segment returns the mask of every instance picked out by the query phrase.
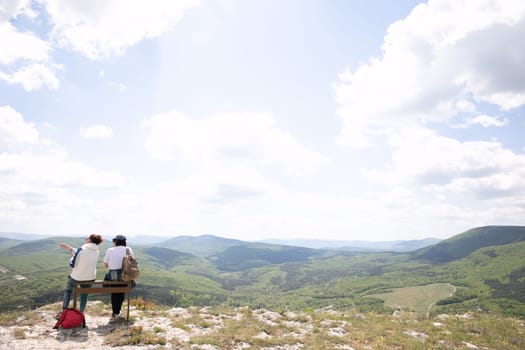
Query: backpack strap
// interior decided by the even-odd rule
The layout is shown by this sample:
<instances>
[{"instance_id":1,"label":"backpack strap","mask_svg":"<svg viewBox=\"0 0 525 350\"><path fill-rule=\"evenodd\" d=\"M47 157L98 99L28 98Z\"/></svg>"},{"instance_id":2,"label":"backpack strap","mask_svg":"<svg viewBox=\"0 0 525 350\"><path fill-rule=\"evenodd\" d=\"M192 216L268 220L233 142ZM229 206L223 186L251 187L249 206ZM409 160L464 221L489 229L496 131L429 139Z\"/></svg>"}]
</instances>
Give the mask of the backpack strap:
<instances>
[{"instance_id":1,"label":"backpack strap","mask_svg":"<svg viewBox=\"0 0 525 350\"><path fill-rule=\"evenodd\" d=\"M61 313L56 323L53 328L54 329L58 329L59 327L62 323L66 316L65 308Z\"/></svg>"},{"instance_id":2,"label":"backpack strap","mask_svg":"<svg viewBox=\"0 0 525 350\"><path fill-rule=\"evenodd\" d=\"M79 249L78 247L74 255L71 259L69 264L71 268L74 268L75 266L76 261L80 252L81 252L82 248L81 246Z\"/></svg>"},{"instance_id":3,"label":"backpack strap","mask_svg":"<svg viewBox=\"0 0 525 350\"><path fill-rule=\"evenodd\" d=\"M129 247L126 247L126 255L129 255L127 256L131 255Z\"/></svg>"}]
</instances>

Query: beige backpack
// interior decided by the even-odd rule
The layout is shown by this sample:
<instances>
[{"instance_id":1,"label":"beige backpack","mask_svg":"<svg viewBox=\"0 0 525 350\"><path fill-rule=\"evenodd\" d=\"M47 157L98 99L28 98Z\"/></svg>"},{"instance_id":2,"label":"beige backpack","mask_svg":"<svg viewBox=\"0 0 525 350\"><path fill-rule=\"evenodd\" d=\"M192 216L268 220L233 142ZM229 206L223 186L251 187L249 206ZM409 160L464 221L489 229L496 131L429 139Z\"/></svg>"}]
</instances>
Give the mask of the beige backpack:
<instances>
[{"instance_id":1,"label":"beige backpack","mask_svg":"<svg viewBox=\"0 0 525 350\"><path fill-rule=\"evenodd\" d=\"M121 280L124 281L130 281L134 280L138 278L140 273L140 269L137 260L132 256L128 247L126 247L126 254L123 259L122 268Z\"/></svg>"}]
</instances>

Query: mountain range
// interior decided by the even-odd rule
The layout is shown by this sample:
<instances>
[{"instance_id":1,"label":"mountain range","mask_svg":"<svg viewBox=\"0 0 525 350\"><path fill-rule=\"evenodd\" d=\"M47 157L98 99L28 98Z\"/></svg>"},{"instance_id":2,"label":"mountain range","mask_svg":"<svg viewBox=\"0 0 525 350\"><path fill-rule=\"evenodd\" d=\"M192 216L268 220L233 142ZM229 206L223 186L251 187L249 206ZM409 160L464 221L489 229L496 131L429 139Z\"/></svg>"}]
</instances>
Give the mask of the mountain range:
<instances>
[{"instance_id":1,"label":"mountain range","mask_svg":"<svg viewBox=\"0 0 525 350\"><path fill-rule=\"evenodd\" d=\"M173 237L150 244L134 244L131 236L129 240L143 270L134 294L161 304L186 306L221 305L297 309L331 306L381 312L390 310L382 295L409 291L408 287L427 285L439 287L446 285L454 286L454 293L448 297L430 302L428 308L435 312L481 309L496 313L525 316L525 226L487 226L473 229L444 240L382 242L372 250L363 243L352 242L359 250L350 249L340 242L318 241L294 245L265 242L249 242L209 235ZM67 262L69 255L57 247L60 242L67 242L72 245L81 245L84 241L79 237L48 237L31 240L0 238L0 310L26 306L33 307L60 300L68 272ZM102 254L111 244L105 241L100 247ZM324 248L304 247L308 244L321 244ZM97 277L102 278L105 269L100 266Z\"/></svg>"},{"instance_id":2,"label":"mountain range","mask_svg":"<svg viewBox=\"0 0 525 350\"><path fill-rule=\"evenodd\" d=\"M338 249L350 251L393 251L404 252L411 251L438 243L441 239L433 238L424 238L426 239L412 240L377 241L353 240L332 240L310 239L290 239L292 240L275 239L265 240L266 243L286 245L297 246L318 249Z\"/></svg>"},{"instance_id":3,"label":"mountain range","mask_svg":"<svg viewBox=\"0 0 525 350\"><path fill-rule=\"evenodd\" d=\"M317 249L338 249L352 251L397 251L404 252L411 251L437 243L441 239L433 238L427 238L416 240L371 241L361 240L339 240L305 239L297 238L299 239L270 239L257 242L272 244L294 246ZM190 251L194 254L200 256L204 256L208 253L205 248L201 249L195 246L196 239L206 247L210 247L214 251L218 250L222 246L229 247L244 242L240 240L221 237L214 235L206 234L195 237L195 236L182 235L170 238L164 236L150 235L142 235L128 236L128 241L133 244L146 245L160 245L174 249L186 251ZM0 232L0 250L2 247L2 240L9 239L13 240L13 242L42 239L54 236L48 235L7 232Z\"/></svg>"}]
</instances>

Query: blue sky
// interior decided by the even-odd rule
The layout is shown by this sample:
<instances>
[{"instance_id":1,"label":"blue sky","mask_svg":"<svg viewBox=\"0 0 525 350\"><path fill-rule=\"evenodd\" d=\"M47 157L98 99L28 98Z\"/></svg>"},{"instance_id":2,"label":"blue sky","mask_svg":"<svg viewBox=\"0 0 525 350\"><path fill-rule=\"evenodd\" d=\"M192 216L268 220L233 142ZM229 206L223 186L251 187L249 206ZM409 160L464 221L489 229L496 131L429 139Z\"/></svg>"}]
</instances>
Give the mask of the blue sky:
<instances>
[{"instance_id":1,"label":"blue sky","mask_svg":"<svg viewBox=\"0 0 525 350\"><path fill-rule=\"evenodd\" d=\"M525 3L521 1L292 1L213 0L191 1L126 1L0 0L0 231L74 235L88 233L167 236L211 234L247 240L271 238L299 238L390 240L432 237L445 238L474 227L486 225L525 225L525 45Z\"/></svg>"}]
</instances>

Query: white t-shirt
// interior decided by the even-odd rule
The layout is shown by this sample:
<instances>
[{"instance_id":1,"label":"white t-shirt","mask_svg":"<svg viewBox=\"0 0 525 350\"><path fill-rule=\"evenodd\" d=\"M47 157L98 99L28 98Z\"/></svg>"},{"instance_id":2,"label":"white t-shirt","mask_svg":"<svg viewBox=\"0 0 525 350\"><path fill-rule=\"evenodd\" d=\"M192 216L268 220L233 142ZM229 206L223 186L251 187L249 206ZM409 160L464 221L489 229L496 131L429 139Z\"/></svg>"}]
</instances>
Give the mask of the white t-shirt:
<instances>
[{"instance_id":1,"label":"white t-shirt","mask_svg":"<svg viewBox=\"0 0 525 350\"><path fill-rule=\"evenodd\" d=\"M130 249L130 253L134 258L134 253L130 247L122 246L117 246L108 248L103 259L103 262L108 264L109 270L116 270L122 268L122 263L123 259L126 254L126 248Z\"/></svg>"}]
</instances>

